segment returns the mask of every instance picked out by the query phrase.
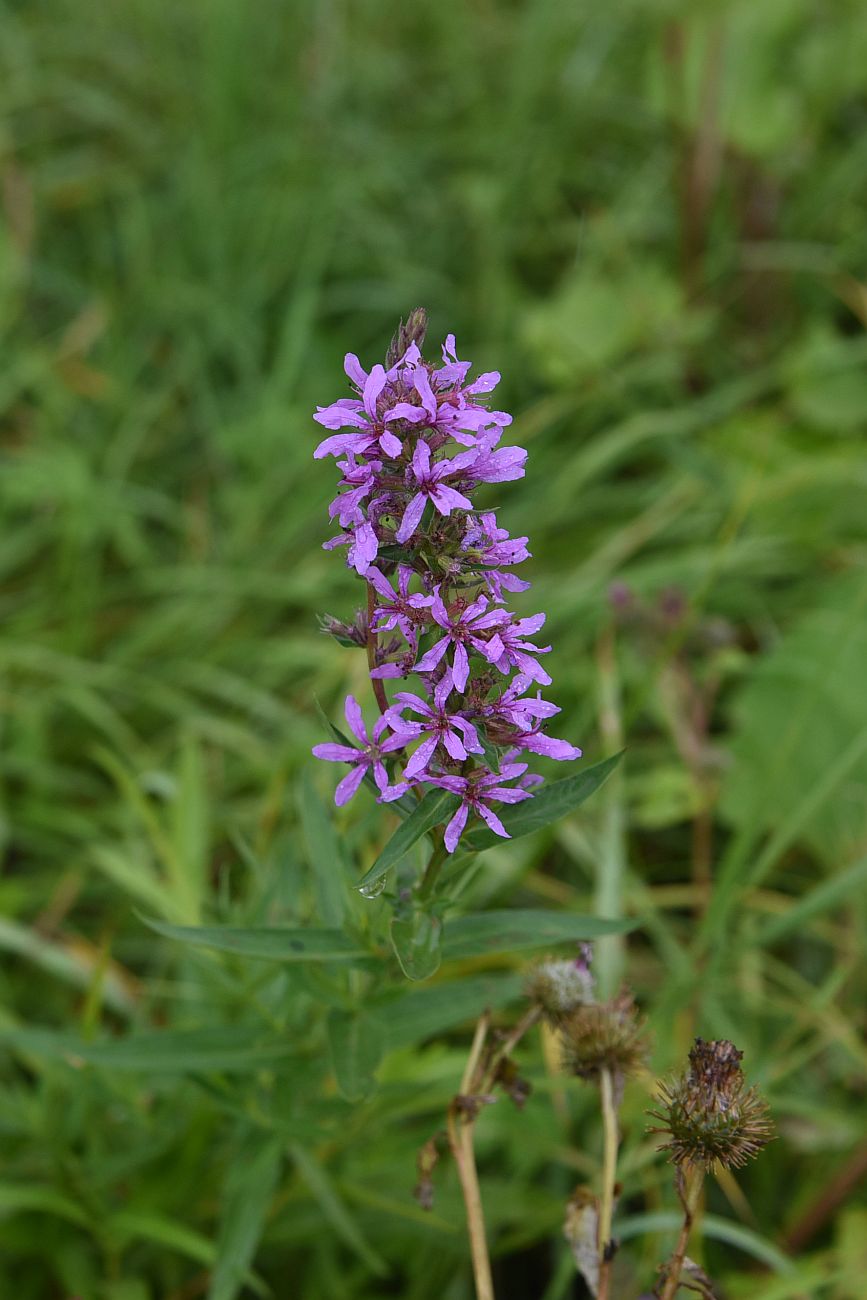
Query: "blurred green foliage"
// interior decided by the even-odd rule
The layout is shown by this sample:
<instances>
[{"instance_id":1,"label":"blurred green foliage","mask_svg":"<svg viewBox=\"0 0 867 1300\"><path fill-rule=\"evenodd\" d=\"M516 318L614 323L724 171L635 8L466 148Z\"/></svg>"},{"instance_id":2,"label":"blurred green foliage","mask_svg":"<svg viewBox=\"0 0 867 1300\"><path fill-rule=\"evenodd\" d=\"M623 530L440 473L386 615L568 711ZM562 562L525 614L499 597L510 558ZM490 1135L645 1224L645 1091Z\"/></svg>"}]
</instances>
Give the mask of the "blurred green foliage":
<instances>
[{"instance_id":1,"label":"blurred green foliage","mask_svg":"<svg viewBox=\"0 0 867 1300\"><path fill-rule=\"evenodd\" d=\"M377 906L350 891L388 833L372 800L332 818L331 779L308 755L322 735L314 695L332 716L346 687L364 692L364 664L317 633L317 613L351 614L359 590L336 556L321 553L333 474L311 460L314 404L341 395L343 351L379 358L401 313L425 303L434 340L454 329L462 354L504 372L504 400L530 453L527 479L492 496L512 533L532 536L530 608L548 609L560 727L594 762L627 741L625 773L559 827L489 851L462 888L466 908L540 906L637 918L637 933L599 944L604 979L629 978L655 1027L658 1072L681 1059L694 1033L732 1036L771 1100L780 1138L738 1181L711 1189L702 1260L733 1297L862 1299L865 1272L867 841L867 232L867 26L861 1L653 2L310 0L0 3L0 522L1 874L0 1295L26 1300L180 1300L254 1295L465 1300L472 1292L454 1171L439 1170L432 1213L411 1200L416 1148L442 1123L479 1009L516 1003L525 954L454 959L431 982L409 987L390 959L372 1008L363 970L250 962L161 940L139 920L371 926ZM536 1092L522 1114L502 1100L479 1120L480 1166L500 1299L581 1295L559 1226L573 1184L599 1177L599 1130L592 1097L528 1043L521 1056ZM624 1110L622 1296L638 1295L673 1234L675 1201L644 1129L645 1090L632 1086Z\"/></svg>"}]
</instances>

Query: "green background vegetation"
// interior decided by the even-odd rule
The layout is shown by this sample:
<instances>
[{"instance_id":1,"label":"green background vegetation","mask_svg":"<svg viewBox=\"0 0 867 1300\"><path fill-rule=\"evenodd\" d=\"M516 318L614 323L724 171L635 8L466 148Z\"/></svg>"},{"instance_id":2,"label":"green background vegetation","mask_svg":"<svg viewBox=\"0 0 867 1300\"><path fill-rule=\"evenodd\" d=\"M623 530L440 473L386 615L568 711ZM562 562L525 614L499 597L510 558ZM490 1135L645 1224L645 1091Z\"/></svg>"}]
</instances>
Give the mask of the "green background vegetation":
<instances>
[{"instance_id":1,"label":"green background vegetation","mask_svg":"<svg viewBox=\"0 0 867 1300\"><path fill-rule=\"evenodd\" d=\"M722 3L291 0L37 0L0 4L0 609L2 872L0 879L0 1295L22 1300L176 1300L243 1295L469 1300L468 1254L453 1170L441 1167L431 1214L412 1201L415 1150L437 1127L459 1080L473 1018L487 1001L514 1017L527 952L456 957L425 985L408 985L385 950L376 977L324 964L273 965L216 955L157 937L140 920L374 926L384 904L351 893L392 824L366 795L333 817L333 775L308 754L347 689L364 690L364 662L317 632L317 614L352 615L360 588L323 543L334 467L312 461L312 406L342 394L342 352L380 359L399 315L426 304L433 345L453 329L462 355L504 374L501 396L530 455L526 479L489 495L511 532L532 537L525 610L548 609L559 727L593 763L627 742L625 766L585 808L550 830L489 851L463 887L461 909L533 908L636 918L635 933L600 945L605 981L627 977L651 1020L657 1074L681 1060L694 1034L732 1036L771 1102L780 1136L747 1172L711 1187L701 1259L731 1297L863 1299L867 1241L867 901L867 26L861 1ZM582 1296L560 1229L565 1198L599 1173L599 1127L592 1090L557 1077L535 1038L520 1053L535 1092L522 1114L502 1100L478 1121L481 1174L501 1300ZM624 1113L621 1295L636 1297L673 1237L670 1177L643 1131L650 1082L629 1085Z\"/></svg>"}]
</instances>

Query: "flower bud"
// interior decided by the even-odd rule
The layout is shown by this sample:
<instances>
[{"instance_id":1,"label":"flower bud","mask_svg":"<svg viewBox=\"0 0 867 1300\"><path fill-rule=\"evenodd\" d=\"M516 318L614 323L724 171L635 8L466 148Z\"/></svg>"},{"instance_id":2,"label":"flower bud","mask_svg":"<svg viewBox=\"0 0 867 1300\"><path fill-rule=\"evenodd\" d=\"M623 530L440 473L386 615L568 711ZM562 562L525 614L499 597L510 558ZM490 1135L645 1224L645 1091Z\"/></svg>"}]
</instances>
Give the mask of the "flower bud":
<instances>
[{"instance_id":1,"label":"flower bud","mask_svg":"<svg viewBox=\"0 0 867 1300\"><path fill-rule=\"evenodd\" d=\"M405 324L402 320L390 343L386 356L385 364L387 369L391 369L404 355L413 342L421 349L427 331L427 311L421 307L411 310Z\"/></svg>"}]
</instances>

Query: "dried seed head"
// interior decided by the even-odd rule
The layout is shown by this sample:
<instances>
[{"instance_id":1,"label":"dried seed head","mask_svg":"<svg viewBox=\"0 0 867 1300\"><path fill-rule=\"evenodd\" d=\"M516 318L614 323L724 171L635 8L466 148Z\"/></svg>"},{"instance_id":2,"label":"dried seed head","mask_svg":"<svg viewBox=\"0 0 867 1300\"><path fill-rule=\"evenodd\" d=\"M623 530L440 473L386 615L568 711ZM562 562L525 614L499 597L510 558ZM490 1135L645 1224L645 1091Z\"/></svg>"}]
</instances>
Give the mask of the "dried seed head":
<instances>
[{"instance_id":1,"label":"dried seed head","mask_svg":"<svg viewBox=\"0 0 867 1300\"><path fill-rule=\"evenodd\" d=\"M560 1027L568 1015L594 999L594 982L587 957L583 955L577 959L545 959L530 970L525 987L526 996L541 1007L548 1021L555 1027Z\"/></svg>"},{"instance_id":2,"label":"dried seed head","mask_svg":"<svg viewBox=\"0 0 867 1300\"><path fill-rule=\"evenodd\" d=\"M671 1161L676 1164L691 1163L710 1169L717 1165L728 1168L742 1166L774 1136L767 1105L755 1087L748 1088L740 1063L744 1054L727 1040L708 1042L698 1038L689 1054L690 1067L684 1074L660 1085L660 1110L649 1113L662 1124L648 1131L667 1135L670 1139L657 1149L669 1151Z\"/></svg>"},{"instance_id":3,"label":"dried seed head","mask_svg":"<svg viewBox=\"0 0 867 1300\"><path fill-rule=\"evenodd\" d=\"M561 1027L562 1060L566 1069L581 1078L597 1080L602 1069L608 1069L618 1080L639 1073L645 1063L649 1048L644 1021L639 1016L631 993L625 991L609 1002L583 1004L563 1019Z\"/></svg>"},{"instance_id":4,"label":"dried seed head","mask_svg":"<svg viewBox=\"0 0 867 1300\"><path fill-rule=\"evenodd\" d=\"M427 331L427 311L423 308L415 308L410 312L405 324L402 319L400 324L392 339L387 352L385 364L387 369L391 369L404 355L413 342L421 349Z\"/></svg>"}]
</instances>

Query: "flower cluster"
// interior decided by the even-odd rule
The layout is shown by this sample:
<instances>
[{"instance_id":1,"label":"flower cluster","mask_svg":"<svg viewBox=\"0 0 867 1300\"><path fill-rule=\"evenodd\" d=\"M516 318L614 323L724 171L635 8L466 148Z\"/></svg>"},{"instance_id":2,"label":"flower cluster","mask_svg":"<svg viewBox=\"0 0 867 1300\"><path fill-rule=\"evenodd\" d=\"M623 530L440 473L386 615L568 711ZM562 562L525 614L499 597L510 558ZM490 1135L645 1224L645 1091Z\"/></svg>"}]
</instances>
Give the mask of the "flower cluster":
<instances>
[{"instance_id":1,"label":"flower cluster","mask_svg":"<svg viewBox=\"0 0 867 1300\"><path fill-rule=\"evenodd\" d=\"M452 853L472 813L499 836L509 836L493 806L528 800L541 778L528 773L523 754L539 754L560 760L579 758L580 749L546 735L542 724L560 710L532 690L551 681L539 658L551 650L531 640L545 623L545 614L519 618L506 606L507 595L530 587L511 570L529 557L526 537L512 539L491 511L477 511L471 497L479 485L522 478L527 453L523 448L499 445L512 416L486 405L500 375L491 371L469 383L470 363L458 359L453 335L447 337L439 366L424 360L420 348L427 320L420 310L396 334L385 363L366 371L353 353L344 362L353 393L317 410L314 419L330 432L313 455L336 457L341 487L328 512L341 530L324 547L348 546L348 563L368 583L368 606L341 640L366 646L381 716L369 738L355 700L347 700L346 718L361 748L326 743L313 749L320 758L353 764L338 787L337 802L346 802L370 770L384 802L399 798L412 788L434 785L455 794L460 802L445 831L445 847ZM389 703L382 683L416 674L422 694L400 690ZM390 778L384 761L394 764Z\"/></svg>"}]
</instances>

